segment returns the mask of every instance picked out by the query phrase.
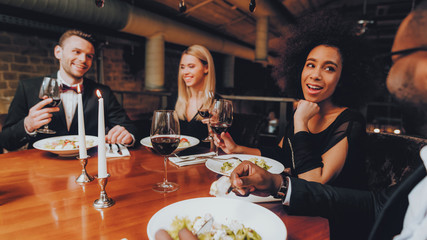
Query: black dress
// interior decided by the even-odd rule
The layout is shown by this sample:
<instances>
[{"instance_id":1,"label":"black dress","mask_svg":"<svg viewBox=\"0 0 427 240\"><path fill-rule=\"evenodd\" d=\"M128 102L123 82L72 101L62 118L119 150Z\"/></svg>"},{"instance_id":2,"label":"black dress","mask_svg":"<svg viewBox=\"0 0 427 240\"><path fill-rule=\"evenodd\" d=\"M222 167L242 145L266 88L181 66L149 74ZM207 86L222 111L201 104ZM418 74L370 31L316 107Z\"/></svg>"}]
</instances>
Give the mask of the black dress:
<instances>
[{"instance_id":1,"label":"black dress","mask_svg":"<svg viewBox=\"0 0 427 240\"><path fill-rule=\"evenodd\" d=\"M208 136L208 130L207 125L198 120L197 119L198 114L197 114L189 121L180 119L181 136L182 135L186 135L194 137L199 139L200 141L204 139Z\"/></svg>"},{"instance_id":2,"label":"black dress","mask_svg":"<svg viewBox=\"0 0 427 240\"><path fill-rule=\"evenodd\" d=\"M181 135L185 135L194 137L200 140L200 142L198 146L209 148L211 143L207 142L207 143L201 141L204 139L208 136L208 130L207 125L198 120L197 119L198 114L195 114L191 120L187 122L187 119L181 119L179 120L180 124L180 129ZM168 99L168 109L174 109L178 97L177 93L175 93L169 98ZM220 99L221 97L219 95L215 94L215 99Z\"/></svg>"},{"instance_id":3,"label":"black dress","mask_svg":"<svg viewBox=\"0 0 427 240\"><path fill-rule=\"evenodd\" d=\"M340 174L327 184L335 186L362 189L368 189L367 173L365 169L365 158L366 126L364 118L359 112L350 109L346 109L323 131L315 134L303 131L294 134L294 125L292 120L288 125L283 140L283 148L275 147L266 147L260 148L261 155L281 161L286 167L290 167L294 175L303 173L319 167L323 167L321 156L347 136L348 145L348 149L346 161Z\"/></svg>"}]
</instances>

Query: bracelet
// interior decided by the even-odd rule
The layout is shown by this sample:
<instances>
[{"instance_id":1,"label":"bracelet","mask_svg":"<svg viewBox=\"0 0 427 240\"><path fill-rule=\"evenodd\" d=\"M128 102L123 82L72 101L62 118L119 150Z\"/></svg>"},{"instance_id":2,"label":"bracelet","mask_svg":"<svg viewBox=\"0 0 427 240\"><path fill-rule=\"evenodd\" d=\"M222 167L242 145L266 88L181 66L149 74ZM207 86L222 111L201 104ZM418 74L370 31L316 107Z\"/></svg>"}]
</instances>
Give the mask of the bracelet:
<instances>
[{"instance_id":1,"label":"bracelet","mask_svg":"<svg viewBox=\"0 0 427 240\"><path fill-rule=\"evenodd\" d=\"M286 176L286 180L285 180L282 175L282 179L281 184L277 192L273 197L276 198L282 199L282 201L284 201L286 197L288 186L289 182L287 177Z\"/></svg>"}]
</instances>

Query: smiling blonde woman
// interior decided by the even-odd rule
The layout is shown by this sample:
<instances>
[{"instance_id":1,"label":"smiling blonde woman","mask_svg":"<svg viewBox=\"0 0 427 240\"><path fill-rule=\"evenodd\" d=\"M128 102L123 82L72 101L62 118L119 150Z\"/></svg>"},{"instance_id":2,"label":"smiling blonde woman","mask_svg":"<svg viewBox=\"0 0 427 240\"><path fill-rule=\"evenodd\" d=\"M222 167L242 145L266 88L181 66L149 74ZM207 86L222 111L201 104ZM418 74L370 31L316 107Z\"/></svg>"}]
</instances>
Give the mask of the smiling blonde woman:
<instances>
[{"instance_id":1,"label":"smiling blonde woman","mask_svg":"<svg viewBox=\"0 0 427 240\"><path fill-rule=\"evenodd\" d=\"M184 50L182 54L179 65L178 80L178 94L175 106L175 110L177 113L180 120L181 134L195 137L201 140L205 139L208 135L208 130L206 125L201 122L202 118L198 113L200 106L209 105L209 102L213 100L199 93L209 92L214 94L216 81L215 74L215 69L213 59L208 49L200 45L193 45ZM215 98L219 98L219 96L212 96Z\"/></svg>"}]
</instances>

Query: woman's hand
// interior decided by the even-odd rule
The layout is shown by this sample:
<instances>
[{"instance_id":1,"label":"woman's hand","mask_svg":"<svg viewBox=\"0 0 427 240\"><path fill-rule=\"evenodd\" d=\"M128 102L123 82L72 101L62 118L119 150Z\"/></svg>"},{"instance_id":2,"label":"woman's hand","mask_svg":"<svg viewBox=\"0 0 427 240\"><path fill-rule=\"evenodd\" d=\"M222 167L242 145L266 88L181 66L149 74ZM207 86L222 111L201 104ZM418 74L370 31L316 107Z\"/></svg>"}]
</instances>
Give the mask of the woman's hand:
<instances>
[{"instance_id":1,"label":"woman's hand","mask_svg":"<svg viewBox=\"0 0 427 240\"><path fill-rule=\"evenodd\" d=\"M209 118L205 118L207 119L203 119L200 121L204 124L207 124L209 127L208 123L209 125Z\"/></svg>"},{"instance_id":2,"label":"woman's hand","mask_svg":"<svg viewBox=\"0 0 427 240\"><path fill-rule=\"evenodd\" d=\"M228 132L224 132L220 134L222 135L214 134L213 133L214 138L214 142L216 146L221 148L225 153L229 154L233 153L237 153L236 150L238 149L239 145L236 144L229 133Z\"/></svg>"},{"instance_id":3,"label":"woman's hand","mask_svg":"<svg viewBox=\"0 0 427 240\"><path fill-rule=\"evenodd\" d=\"M255 148L246 147L241 145L236 144L229 133L228 132L224 132L220 134L222 135L214 134L213 133L214 141L214 142L216 146L221 148L225 153L230 154L248 154L260 156L261 155L261 151L259 149Z\"/></svg>"},{"instance_id":4,"label":"woman's hand","mask_svg":"<svg viewBox=\"0 0 427 240\"><path fill-rule=\"evenodd\" d=\"M294 115L294 132L296 133L300 131L307 131L308 133L308 122L312 117L318 113L320 109L317 103L310 102L305 100L300 100L298 103L297 108Z\"/></svg>"}]
</instances>

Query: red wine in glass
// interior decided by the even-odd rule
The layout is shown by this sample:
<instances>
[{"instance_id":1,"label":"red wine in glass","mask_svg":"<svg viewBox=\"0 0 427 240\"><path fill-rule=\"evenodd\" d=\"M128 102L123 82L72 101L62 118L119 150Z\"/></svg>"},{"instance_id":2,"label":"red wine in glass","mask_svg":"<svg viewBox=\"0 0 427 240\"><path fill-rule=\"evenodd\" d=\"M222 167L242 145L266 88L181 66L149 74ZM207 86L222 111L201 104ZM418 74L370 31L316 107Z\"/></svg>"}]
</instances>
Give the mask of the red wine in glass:
<instances>
[{"instance_id":1,"label":"red wine in glass","mask_svg":"<svg viewBox=\"0 0 427 240\"><path fill-rule=\"evenodd\" d=\"M44 77L39 93L39 97L42 101L43 100L47 98L51 98L54 100L53 101L45 106L46 107L55 107L59 105L61 101L60 95L61 93L60 89L60 85L57 79L56 78L48 77ZM37 129L37 132L42 133L49 134L53 134L57 133L53 130L49 129L47 123L43 128Z\"/></svg>"},{"instance_id":2,"label":"red wine in glass","mask_svg":"<svg viewBox=\"0 0 427 240\"><path fill-rule=\"evenodd\" d=\"M52 97L53 101L45 106L46 107L55 107L59 106L60 102L61 104L61 99L59 98L53 98Z\"/></svg>"},{"instance_id":3,"label":"red wine in glass","mask_svg":"<svg viewBox=\"0 0 427 240\"><path fill-rule=\"evenodd\" d=\"M164 176L163 181L155 184L152 189L157 192L166 193L175 191L179 189L179 185L173 182L169 182L167 178L167 156L171 154L175 151L178 146L180 142L180 131L179 120L177 115L175 111L171 110L156 110L153 115L152 126L151 125L150 136L151 142L154 150L163 156L164 164Z\"/></svg>"},{"instance_id":4,"label":"red wine in glass","mask_svg":"<svg viewBox=\"0 0 427 240\"><path fill-rule=\"evenodd\" d=\"M213 132L218 135L224 132L226 132L231 125L233 120L233 106L231 100L219 99L214 101L213 107L211 110L211 116L209 119L209 125ZM215 152L217 156L218 155L218 151L216 150Z\"/></svg>"},{"instance_id":5,"label":"red wine in glass","mask_svg":"<svg viewBox=\"0 0 427 240\"><path fill-rule=\"evenodd\" d=\"M199 108L198 113L202 118L206 118L205 119L210 117L210 114L208 109L200 109Z\"/></svg>"},{"instance_id":6,"label":"red wine in glass","mask_svg":"<svg viewBox=\"0 0 427 240\"><path fill-rule=\"evenodd\" d=\"M155 150L162 155L168 155L172 153L178 146L180 142L180 138L168 137L152 137L151 140L152 145Z\"/></svg>"},{"instance_id":7,"label":"red wine in glass","mask_svg":"<svg viewBox=\"0 0 427 240\"><path fill-rule=\"evenodd\" d=\"M214 132L214 133L219 134L221 134L223 132L227 132L228 128L232 125L231 124L223 123L212 123L214 124L210 124L210 126Z\"/></svg>"}]
</instances>

